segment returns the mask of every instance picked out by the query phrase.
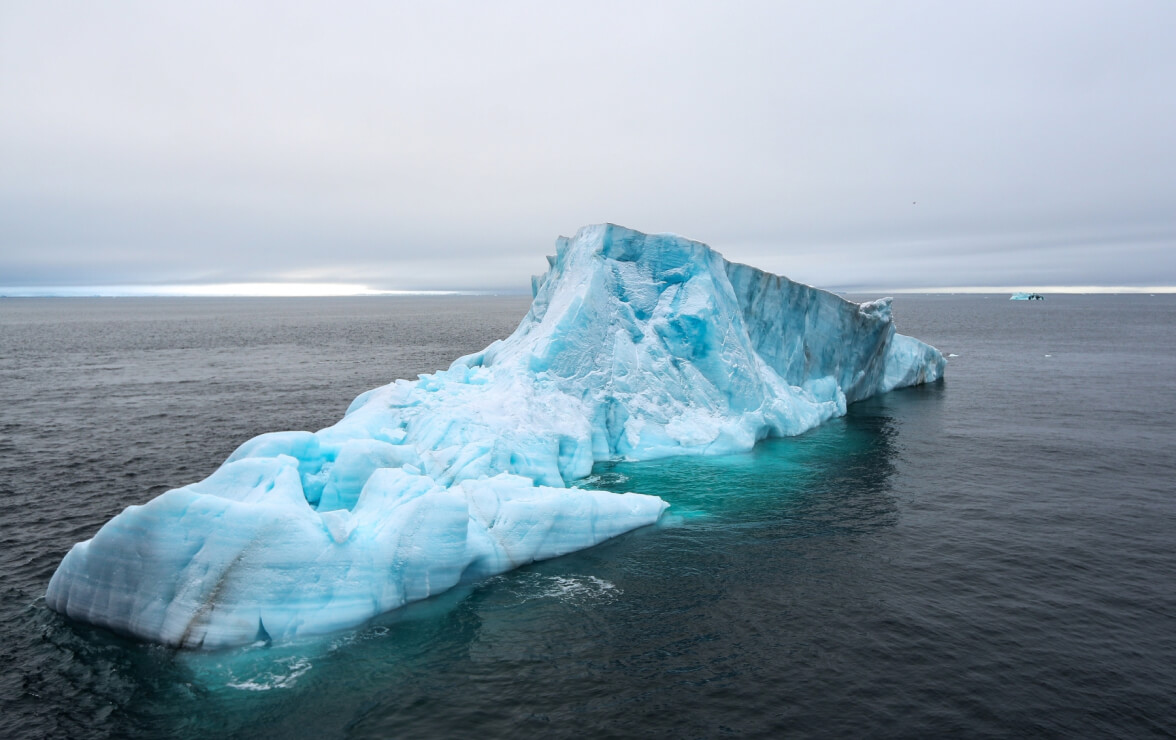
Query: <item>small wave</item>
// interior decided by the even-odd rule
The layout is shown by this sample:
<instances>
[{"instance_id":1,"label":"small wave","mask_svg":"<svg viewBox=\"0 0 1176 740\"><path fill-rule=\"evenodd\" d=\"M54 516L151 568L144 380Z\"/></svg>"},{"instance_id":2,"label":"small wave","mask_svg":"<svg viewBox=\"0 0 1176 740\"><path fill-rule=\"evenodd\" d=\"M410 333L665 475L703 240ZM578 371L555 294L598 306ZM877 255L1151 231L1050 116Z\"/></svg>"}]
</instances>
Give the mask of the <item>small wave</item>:
<instances>
[{"instance_id":1,"label":"small wave","mask_svg":"<svg viewBox=\"0 0 1176 740\"><path fill-rule=\"evenodd\" d=\"M594 473L574 483L574 487L583 488L599 488L618 487L628 482L629 476L621 473L613 472L605 472L603 473Z\"/></svg>"},{"instance_id":2,"label":"small wave","mask_svg":"<svg viewBox=\"0 0 1176 740\"><path fill-rule=\"evenodd\" d=\"M278 660L273 670L267 671L259 676L240 681L229 681L226 685L231 688L252 691L265 691L273 689L289 688L295 685L297 679L312 668L312 663L305 658L298 657Z\"/></svg>"},{"instance_id":3,"label":"small wave","mask_svg":"<svg viewBox=\"0 0 1176 740\"><path fill-rule=\"evenodd\" d=\"M570 602L611 600L621 593L617 586L611 582L594 576L553 576L548 579L547 589L539 597L544 598L555 598Z\"/></svg>"},{"instance_id":4,"label":"small wave","mask_svg":"<svg viewBox=\"0 0 1176 740\"><path fill-rule=\"evenodd\" d=\"M550 576L532 572L520 574L496 576L483 582L482 587L490 587L501 596L506 597L503 606L517 607L530 602L545 600L556 600L564 604L577 605L600 604L613 601L623 593L613 582L593 576L581 575Z\"/></svg>"},{"instance_id":5,"label":"small wave","mask_svg":"<svg viewBox=\"0 0 1176 740\"><path fill-rule=\"evenodd\" d=\"M611 602L617 598L622 592L614 583L594 576L577 575L561 576L546 576L538 574L530 574L525 578L521 579L515 584L522 589L515 589L520 604L537 600L554 599L566 604L595 604Z\"/></svg>"},{"instance_id":6,"label":"small wave","mask_svg":"<svg viewBox=\"0 0 1176 740\"><path fill-rule=\"evenodd\" d=\"M328 650L332 652L346 648L363 641L375 639L382 639L390 633L390 628L385 625L369 625L362 628L337 635L329 643ZM391 616L386 613L384 617Z\"/></svg>"}]
</instances>

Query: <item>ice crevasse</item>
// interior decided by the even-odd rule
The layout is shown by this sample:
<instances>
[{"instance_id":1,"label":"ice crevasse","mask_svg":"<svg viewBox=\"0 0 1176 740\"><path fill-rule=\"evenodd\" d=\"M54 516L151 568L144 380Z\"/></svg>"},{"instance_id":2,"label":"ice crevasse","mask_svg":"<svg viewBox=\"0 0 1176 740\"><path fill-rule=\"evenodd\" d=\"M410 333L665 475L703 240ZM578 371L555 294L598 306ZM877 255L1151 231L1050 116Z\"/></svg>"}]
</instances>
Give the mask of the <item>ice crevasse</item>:
<instances>
[{"instance_id":1,"label":"ice crevasse","mask_svg":"<svg viewBox=\"0 0 1176 740\"><path fill-rule=\"evenodd\" d=\"M584 548L657 520L668 505L658 497L568 488L566 484L589 475L596 461L746 451L762 438L798 434L846 410L846 404L887 390L940 379L945 359L930 345L894 332L889 299L860 304L726 259L705 245L671 234L646 234L607 224L584 227L572 238L559 238L548 272L533 279L533 305L512 335L415 381L400 380L358 396L340 422L317 432L276 432L245 441L210 477L127 509L67 553L47 587L47 606L71 618L171 646L215 648L334 631L463 583Z\"/></svg>"}]
</instances>

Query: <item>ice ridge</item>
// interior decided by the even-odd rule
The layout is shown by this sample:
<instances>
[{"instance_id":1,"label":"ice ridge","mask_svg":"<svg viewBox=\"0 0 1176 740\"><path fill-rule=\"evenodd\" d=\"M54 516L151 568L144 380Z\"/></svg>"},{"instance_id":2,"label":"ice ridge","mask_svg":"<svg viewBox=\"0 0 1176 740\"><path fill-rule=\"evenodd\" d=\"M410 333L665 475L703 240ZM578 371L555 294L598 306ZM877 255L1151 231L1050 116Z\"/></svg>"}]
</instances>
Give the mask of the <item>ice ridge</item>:
<instances>
[{"instance_id":1,"label":"ice ridge","mask_svg":"<svg viewBox=\"0 0 1176 740\"><path fill-rule=\"evenodd\" d=\"M935 348L894 332L889 298L862 304L730 261L705 245L670 234L650 235L604 223L558 239L548 272L533 279L533 305L512 335L415 381L400 380L358 396L339 423L317 432L277 432L248 440L210 477L127 509L67 554L47 587L46 604L69 617L171 646L215 648L329 632L473 580L587 547L657 520L668 505L658 497L568 488L566 484L589 475L596 461L745 451L767 436L795 435L846 411L846 404L891 389L940 379L945 361Z\"/></svg>"}]
</instances>

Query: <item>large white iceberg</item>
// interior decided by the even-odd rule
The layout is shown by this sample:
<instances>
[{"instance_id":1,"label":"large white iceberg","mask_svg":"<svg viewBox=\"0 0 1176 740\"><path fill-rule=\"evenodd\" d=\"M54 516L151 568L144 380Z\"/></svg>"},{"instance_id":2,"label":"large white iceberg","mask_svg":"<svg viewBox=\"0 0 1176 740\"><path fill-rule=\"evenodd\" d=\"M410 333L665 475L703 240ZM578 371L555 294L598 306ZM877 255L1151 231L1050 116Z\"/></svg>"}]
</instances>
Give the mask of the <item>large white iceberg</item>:
<instances>
[{"instance_id":1,"label":"large white iceberg","mask_svg":"<svg viewBox=\"0 0 1176 740\"><path fill-rule=\"evenodd\" d=\"M744 451L767 436L795 435L846 411L846 404L893 388L937 380L945 367L939 351L894 331L889 299L861 304L725 259L703 244L669 234L648 235L612 225L596 225L559 240L547 274L533 280L534 304L513 334L435 374L393 383L358 396L340 422L318 432L273 432L247 441L208 479L163 494L143 506L131 506L67 554L48 586L47 605L69 617L172 646L212 648L333 631L472 580L587 547L657 520L668 504L657 497L568 488L567 483L589 475L595 461Z\"/></svg>"}]
</instances>

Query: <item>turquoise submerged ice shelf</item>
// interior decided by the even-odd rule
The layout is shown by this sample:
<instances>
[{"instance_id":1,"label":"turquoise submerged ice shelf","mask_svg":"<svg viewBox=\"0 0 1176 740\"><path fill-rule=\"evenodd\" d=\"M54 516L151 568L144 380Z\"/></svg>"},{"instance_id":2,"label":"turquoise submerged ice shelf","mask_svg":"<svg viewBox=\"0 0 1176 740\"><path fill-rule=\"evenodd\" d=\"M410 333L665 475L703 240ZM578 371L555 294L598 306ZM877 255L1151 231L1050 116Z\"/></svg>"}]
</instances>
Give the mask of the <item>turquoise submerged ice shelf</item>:
<instances>
[{"instance_id":1,"label":"turquoise submerged ice shelf","mask_svg":"<svg viewBox=\"0 0 1176 740\"><path fill-rule=\"evenodd\" d=\"M67 554L47 587L48 606L72 618L171 646L215 648L333 631L466 582L581 549L656 521L667 506L659 497L568 488L567 484L590 474L595 461L746 451L764 437L798 434L846 410L846 404L894 388L937 380L945 367L939 351L894 332L889 299L859 305L817 289L726 260L705 245L672 235L648 235L612 225L596 225L559 240L547 274L533 279L534 304L513 334L437 373L376 388L355 399L342 421L318 432L277 432L248 440L208 479L163 494L143 506L131 506Z\"/></svg>"}]
</instances>

